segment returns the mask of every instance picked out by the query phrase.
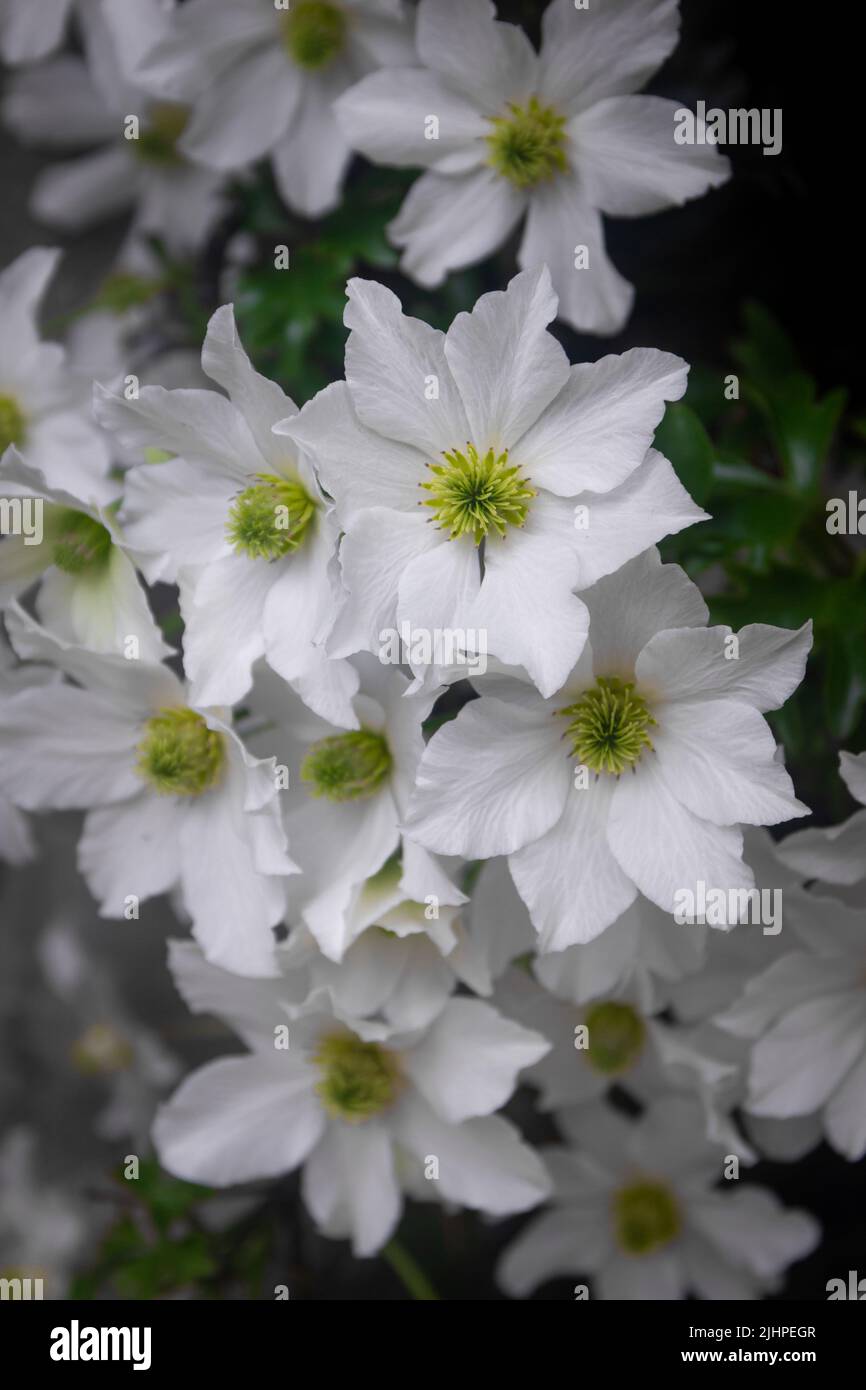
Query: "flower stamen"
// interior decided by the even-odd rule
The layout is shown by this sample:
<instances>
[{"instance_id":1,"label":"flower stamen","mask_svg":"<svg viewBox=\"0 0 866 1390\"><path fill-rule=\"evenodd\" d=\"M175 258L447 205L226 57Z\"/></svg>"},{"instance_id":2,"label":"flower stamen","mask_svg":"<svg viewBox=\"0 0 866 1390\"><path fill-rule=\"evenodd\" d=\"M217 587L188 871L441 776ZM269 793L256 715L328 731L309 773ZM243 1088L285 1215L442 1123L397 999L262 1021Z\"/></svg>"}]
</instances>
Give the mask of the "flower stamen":
<instances>
[{"instance_id":1,"label":"flower stamen","mask_svg":"<svg viewBox=\"0 0 866 1390\"><path fill-rule=\"evenodd\" d=\"M467 442L464 452L455 448L444 452L445 464L427 464L434 478L419 485L432 495L421 504L433 510L433 518L441 529L448 530L450 539L456 539L470 533L478 546L491 530L503 538L509 526L521 527L525 524L529 503L537 494L522 476L518 467L508 465L508 450L497 455L492 447L482 458L473 444Z\"/></svg>"},{"instance_id":2,"label":"flower stamen","mask_svg":"<svg viewBox=\"0 0 866 1390\"><path fill-rule=\"evenodd\" d=\"M284 44L290 56L299 67L311 71L320 70L330 64L345 45L347 21L345 13L339 6L323 0L298 0L282 15Z\"/></svg>"},{"instance_id":3,"label":"flower stamen","mask_svg":"<svg viewBox=\"0 0 866 1390\"><path fill-rule=\"evenodd\" d=\"M293 552L302 544L316 511L316 503L301 483L278 475L256 474L256 481L237 496L231 508L227 525L227 536L236 553L273 561Z\"/></svg>"},{"instance_id":4,"label":"flower stamen","mask_svg":"<svg viewBox=\"0 0 866 1390\"><path fill-rule=\"evenodd\" d=\"M541 106L536 97L532 97L525 108L509 102L508 115L492 118L493 131L486 139L490 152L488 163L494 170L518 188L529 188L568 169L565 147L565 117L558 114L554 108Z\"/></svg>"},{"instance_id":5,"label":"flower stamen","mask_svg":"<svg viewBox=\"0 0 866 1390\"><path fill-rule=\"evenodd\" d=\"M564 737L571 739L571 752L577 762L598 774L603 772L618 776L628 767L635 767L645 749L654 749L647 730L656 724L643 697L635 692L634 684L615 677L598 677L595 686L585 691L575 703L555 712L569 719Z\"/></svg>"},{"instance_id":6,"label":"flower stamen","mask_svg":"<svg viewBox=\"0 0 866 1390\"><path fill-rule=\"evenodd\" d=\"M638 1182L619 1190L613 1197L614 1223L619 1244L627 1254L640 1256L651 1253L674 1241L681 1228L681 1219L678 1205L671 1191L661 1182L648 1180Z\"/></svg>"},{"instance_id":7,"label":"flower stamen","mask_svg":"<svg viewBox=\"0 0 866 1390\"><path fill-rule=\"evenodd\" d=\"M138 745L136 771L156 792L163 795L198 796L214 787L221 777L225 761L224 737L220 732L210 729L201 714L186 707L166 707L146 722L144 735Z\"/></svg>"},{"instance_id":8,"label":"flower stamen","mask_svg":"<svg viewBox=\"0 0 866 1390\"><path fill-rule=\"evenodd\" d=\"M352 1035L336 1033L323 1038L312 1059L323 1075L315 1088L327 1112L336 1118L352 1124L361 1123L389 1108L396 1098L403 1083L397 1054L376 1043L364 1041Z\"/></svg>"},{"instance_id":9,"label":"flower stamen","mask_svg":"<svg viewBox=\"0 0 866 1390\"><path fill-rule=\"evenodd\" d=\"M385 736L373 730L362 729L327 737L312 745L302 763L300 771L301 778L310 785L312 795L339 802L361 799L373 796L389 776L392 766L392 756Z\"/></svg>"}]
</instances>

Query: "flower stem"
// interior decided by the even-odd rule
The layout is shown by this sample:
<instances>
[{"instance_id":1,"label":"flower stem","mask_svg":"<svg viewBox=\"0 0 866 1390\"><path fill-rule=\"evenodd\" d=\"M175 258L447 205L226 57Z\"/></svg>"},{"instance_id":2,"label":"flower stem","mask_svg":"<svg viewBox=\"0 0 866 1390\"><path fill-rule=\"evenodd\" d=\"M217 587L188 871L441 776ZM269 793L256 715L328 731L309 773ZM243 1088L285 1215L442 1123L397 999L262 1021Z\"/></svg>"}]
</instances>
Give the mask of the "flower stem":
<instances>
[{"instance_id":1,"label":"flower stem","mask_svg":"<svg viewBox=\"0 0 866 1390\"><path fill-rule=\"evenodd\" d=\"M412 1255L397 1241L397 1240L393 1239L382 1249L382 1256L402 1282L415 1301L439 1301L439 1297L429 1280Z\"/></svg>"}]
</instances>

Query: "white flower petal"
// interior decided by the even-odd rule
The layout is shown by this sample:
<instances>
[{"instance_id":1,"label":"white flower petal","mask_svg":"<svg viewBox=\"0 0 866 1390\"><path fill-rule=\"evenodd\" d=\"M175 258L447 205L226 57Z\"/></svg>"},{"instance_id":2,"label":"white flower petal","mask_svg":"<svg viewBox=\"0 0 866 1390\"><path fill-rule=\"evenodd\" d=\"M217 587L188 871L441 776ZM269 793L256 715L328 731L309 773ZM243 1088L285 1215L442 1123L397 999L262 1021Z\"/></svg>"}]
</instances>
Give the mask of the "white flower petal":
<instances>
[{"instance_id":1,"label":"white flower petal","mask_svg":"<svg viewBox=\"0 0 866 1390\"><path fill-rule=\"evenodd\" d=\"M353 1254L357 1258L370 1257L386 1243L396 1227L402 1207L402 1196L395 1174L391 1141L387 1129L376 1122L354 1127L332 1122L308 1159L302 1177L302 1190L305 1204L318 1225L330 1236L351 1237Z\"/></svg>"},{"instance_id":2,"label":"white flower petal","mask_svg":"<svg viewBox=\"0 0 866 1390\"><path fill-rule=\"evenodd\" d=\"M458 314L445 336L444 352L465 407L471 439L479 451L510 449L536 420L569 380L570 368L566 354L546 326L556 317L557 301L546 267L515 275L505 291L496 291L480 296L471 312Z\"/></svg>"},{"instance_id":3,"label":"white flower petal","mask_svg":"<svg viewBox=\"0 0 866 1390\"><path fill-rule=\"evenodd\" d=\"M179 883L181 867L180 835L182 811L176 799L160 797L146 790L142 782L136 778L142 794L116 805L91 811L86 818L78 850L78 864L91 892L100 904L100 915L111 918L123 918L133 896L142 901L170 891Z\"/></svg>"},{"instance_id":4,"label":"white flower petal","mask_svg":"<svg viewBox=\"0 0 866 1390\"><path fill-rule=\"evenodd\" d=\"M577 330L602 335L613 335L623 327L630 314L635 290L619 273L607 256L600 214L587 199L576 174L567 173L540 184L532 190L525 231L518 253L518 262L524 270L547 264L559 302L559 317Z\"/></svg>"},{"instance_id":5,"label":"white flower petal","mask_svg":"<svg viewBox=\"0 0 866 1390\"><path fill-rule=\"evenodd\" d=\"M522 1298L549 1280L595 1269L609 1249L610 1239L603 1211L587 1209L554 1209L531 1221L508 1247L497 1268L497 1281L511 1298Z\"/></svg>"},{"instance_id":6,"label":"white flower petal","mask_svg":"<svg viewBox=\"0 0 866 1390\"><path fill-rule=\"evenodd\" d=\"M483 260L505 242L527 207L527 194L485 165L478 168L446 174L428 170L413 184L397 215L387 228L391 242L404 250L400 265L403 272L425 288L438 287L450 271L464 268Z\"/></svg>"},{"instance_id":7,"label":"white flower petal","mask_svg":"<svg viewBox=\"0 0 866 1390\"><path fill-rule=\"evenodd\" d=\"M140 791L143 785L134 770L135 716L115 702L69 686L57 685L26 691L0 703L0 786L13 802L26 809L64 809L120 802Z\"/></svg>"},{"instance_id":8,"label":"white flower petal","mask_svg":"<svg viewBox=\"0 0 866 1390\"><path fill-rule=\"evenodd\" d=\"M537 57L525 33L515 26L496 21L496 8L487 0L422 0L418 10L417 33L418 52L424 65L433 69L487 114L500 115L507 101L520 102L534 90L537 68Z\"/></svg>"},{"instance_id":9,"label":"white flower petal","mask_svg":"<svg viewBox=\"0 0 866 1390\"><path fill-rule=\"evenodd\" d=\"M663 565L656 549L650 549L600 581L580 595L590 611L594 672L598 675L617 675L632 681L638 656L651 637L663 629L704 626L707 619L707 609L699 590L678 565Z\"/></svg>"},{"instance_id":10,"label":"white flower petal","mask_svg":"<svg viewBox=\"0 0 866 1390\"><path fill-rule=\"evenodd\" d=\"M457 159L461 169L482 161L487 151L482 139L492 130L472 102L451 89L441 77L422 68L384 69L371 73L342 95L335 103L335 112L345 137L354 148L376 163L409 167L452 166L449 161ZM436 138L429 136L431 114L437 119Z\"/></svg>"},{"instance_id":11,"label":"white flower petal","mask_svg":"<svg viewBox=\"0 0 866 1390\"><path fill-rule=\"evenodd\" d=\"M713 143L682 145L675 142L679 103L654 96L625 96L606 98L584 111L571 123L570 134L575 147L577 168L589 202L609 216L643 216L690 200L725 182L730 176L730 164Z\"/></svg>"},{"instance_id":12,"label":"white flower petal","mask_svg":"<svg viewBox=\"0 0 866 1390\"><path fill-rule=\"evenodd\" d=\"M275 423L296 413L298 408L279 385L255 371L239 338L232 305L223 305L211 316L202 349L202 366L207 375L224 388L250 428L262 457L278 470L291 453L272 432Z\"/></svg>"},{"instance_id":13,"label":"white flower petal","mask_svg":"<svg viewBox=\"0 0 866 1390\"><path fill-rule=\"evenodd\" d=\"M488 1114L505 1104L515 1089L519 1072L537 1062L550 1051L550 1043L539 1034L505 1018L490 1006L479 1001L460 998L450 1000L418 1044L403 1056L403 1068L428 1103L445 1122L458 1123L470 1118Z\"/></svg>"},{"instance_id":14,"label":"white flower petal","mask_svg":"<svg viewBox=\"0 0 866 1390\"><path fill-rule=\"evenodd\" d=\"M196 102L191 119L177 147L192 160L220 170L236 169L260 157L282 140L301 99L304 84L300 74L275 41L274 46L252 48L223 69L218 79L206 87Z\"/></svg>"},{"instance_id":15,"label":"white flower petal","mask_svg":"<svg viewBox=\"0 0 866 1390\"><path fill-rule=\"evenodd\" d=\"M483 857L512 852L542 835L559 819L569 792L570 768L550 713L539 700L538 708L527 708L487 696L464 707L456 719L443 726L429 741L420 764L406 829L413 839L438 852Z\"/></svg>"},{"instance_id":16,"label":"white flower petal","mask_svg":"<svg viewBox=\"0 0 866 1390\"><path fill-rule=\"evenodd\" d=\"M526 1210L539 1204L549 1193L550 1181L538 1156L523 1142L515 1128L499 1116L486 1116L455 1125L442 1121L417 1095L406 1098L394 1115L393 1128L396 1140L422 1161L432 1155L438 1159L439 1169L436 1187L442 1199L496 1215L503 1215Z\"/></svg>"},{"instance_id":17,"label":"white flower petal","mask_svg":"<svg viewBox=\"0 0 866 1390\"><path fill-rule=\"evenodd\" d=\"M671 795L652 754L644 754L634 776L627 773L617 782L608 823L608 843L620 866L645 895L665 911L673 912L679 889L697 895L700 881L707 890L750 888L755 884L752 871L742 862L742 835L736 828L716 826L698 818Z\"/></svg>"},{"instance_id":18,"label":"white flower petal","mask_svg":"<svg viewBox=\"0 0 866 1390\"><path fill-rule=\"evenodd\" d=\"M334 80L326 74L318 79L304 81L300 101L285 135L274 146L272 155L277 186L288 207L306 217L321 217L337 205L344 176L351 158L351 148L334 114L333 102L340 89Z\"/></svg>"},{"instance_id":19,"label":"white flower petal","mask_svg":"<svg viewBox=\"0 0 866 1390\"><path fill-rule=\"evenodd\" d=\"M31 191L30 208L35 219L67 231L79 231L124 211L134 203L138 184L138 173L127 151L113 144L98 152L50 166L38 174Z\"/></svg>"},{"instance_id":20,"label":"white flower petal","mask_svg":"<svg viewBox=\"0 0 866 1390\"><path fill-rule=\"evenodd\" d=\"M562 815L547 834L509 857L509 869L538 934L541 951L560 951L575 943L590 941L618 919L636 897L636 887L614 858L607 840L607 822L613 795L611 779L604 777L582 789L570 785ZM570 779L572 765L565 759Z\"/></svg>"},{"instance_id":21,"label":"white flower petal","mask_svg":"<svg viewBox=\"0 0 866 1390\"><path fill-rule=\"evenodd\" d=\"M657 758L658 771L670 794L696 816L718 825L744 824L774 824L809 812L796 798L790 777L776 757L776 742L765 720L754 708L738 701L721 699L709 702L685 701L661 705L658 709L658 727L650 730Z\"/></svg>"},{"instance_id":22,"label":"white flower petal","mask_svg":"<svg viewBox=\"0 0 866 1390\"><path fill-rule=\"evenodd\" d=\"M660 631L650 639L636 663L636 676L642 686L655 691L666 701L732 699L744 702L762 712L780 708L802 681L812 641L812 623L808 622L797 631L760 624L748 625L739 631L735 647L728 641L731 631L727 626L685 631Z\"/></svg>"},{"instance_id":23,"label":"white flower petal","mask_svg":"<svg viewBox=\"0 0 866 1390\"><path fill-rule=\"evenodd\" d=\"M312 1069L295 1061L288 1052L275 1052L273 1058L259 1055L225 1058L207 1065L187 1078L158 1113L152 1136L161 1164L167 1171L186 1180L221 1187L286 1173L300 1165L319 1141L326 1119L313 1091L315 1076Z\"/></svg>"},{"instance_id":24,"label":"white flower petal","mask_svg":"<svg viewBox=\"0 0 866 1390\"><path fill-rule=\"evenodd\" d=\"M135 399L126 399L97 384L94 391L94 409L97 419L106 429L116 431L125 446L134 449L158 448L180 456L188 462L200 462L218 468L229 479L244 485L251 474L261 470L263 462L246 422L234 405L216 391L187 389L166 390L158 386L143 386Z\"/></svg>"},{"instance_id":25,"label":"white flower petal","mask_svg":"<svg viewBox=\"0 0 866 1390\"><path fill-rule=\"evenodd\" d=\"M536 485L567 498L585 491L604 493L620 486L644 459L665 409L665 402L677 400L685 393L688 367L680 357L654 349L633 348L620 355L608 355L595 362L572 365L565 386L512 450L510 461L530 473Z\"/></svg>"},{"instance_id":26,"label":"white flower petal","mask_svg":"<svg viewBox=\"0 0 866 1390\"><path fill-rule=\"evenodd\" d=\"M583 110L603 97L638 90L674 50L679 36L679 9L677 0L607 0L578 11L571 0L552 0L543 16L539 97L568 113Z\"/></svg>"},{"instance_id":27,"label":"white flower petal","mask_svg":"<svg viewBox=\"0 0 866 1390\"><path fill-rule=\"evenodd\" d=\"M462 445L468 437L468 422L444 353L445 336L422 321L403 314L399 299L389 290L375 282L353 278L347 285L348 302L343 320L351 331L346 346L346 377L353 405L361 422L391 440L398 440L419 450L427 460L438 459L440 451Z\"/></svg>"}]
</instances>

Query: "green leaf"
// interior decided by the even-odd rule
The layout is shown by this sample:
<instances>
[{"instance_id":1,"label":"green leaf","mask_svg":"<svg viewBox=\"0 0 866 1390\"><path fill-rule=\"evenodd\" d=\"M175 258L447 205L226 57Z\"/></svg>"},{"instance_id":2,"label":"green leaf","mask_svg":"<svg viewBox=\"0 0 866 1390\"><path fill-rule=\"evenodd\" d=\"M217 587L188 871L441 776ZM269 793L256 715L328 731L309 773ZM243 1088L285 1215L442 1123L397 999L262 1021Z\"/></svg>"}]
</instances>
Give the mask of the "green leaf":
<instances>
[{"instance_id":1,"label":"green leaf","mask_svg":"<svg viewBox=\"0 0 866 1390\"><path fill-rule=\"evenodd\" d=\"M698 505L702 505L710 493L713 476L714 446L697 414L688 405L678 402L669 404L664 417L655 434L654 445L672 464L681 482Z\"/></svg>"}]
</instances>

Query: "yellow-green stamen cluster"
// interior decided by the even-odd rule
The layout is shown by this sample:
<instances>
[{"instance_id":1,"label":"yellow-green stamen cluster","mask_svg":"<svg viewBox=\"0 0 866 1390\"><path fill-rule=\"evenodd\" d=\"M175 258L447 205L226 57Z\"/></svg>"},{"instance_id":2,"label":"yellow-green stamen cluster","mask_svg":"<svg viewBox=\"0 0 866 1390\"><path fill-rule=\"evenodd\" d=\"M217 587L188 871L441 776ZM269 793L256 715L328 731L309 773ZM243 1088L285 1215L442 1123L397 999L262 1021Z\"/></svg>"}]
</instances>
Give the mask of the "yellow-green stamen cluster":
<instances>
[{"instance_id":1,"label":"yellow-green stamen cluster","mask_svg":"<svg viewBox=\"0 0 866 1390\"><path fill-rule=\"evenodd\" d=\"M299 67L312 71L319 70L329 65L345 45L347 20L342 8L325 0L293 0L290 9L282 15L284 43L289 55Z\"/></svg>"},{"instance_id":2,"label":"yellow-green stamen cluster","mask_svg":"<svg viewBox=\"0 0 866 1390\"><path fill-rule=\"evenodd\" d=\"M232 505L227 526L227 536L236 553L271 561L279 559L294 551L301 545L316 511L316 503L299 482L276 475L258 474L255 483L240 493Z\"/></svg>"},{"instance_id":3,"label":"yellow-green stamen cluster","mask_svg":"<svg viewBox=\"0 0 866 1390\"><path fill-rule=\"evenodd\" d=\"M220 778L225 760L224 735L209 728L201 714L186 707L167 707L146 722L144 734L138 746L137 773L157 792L165 795L198 796L212 788Z\"/></svg>"},{"instance_id":4,"label":"yellow-green stamen cluster","mask_svg":"<svg viewBox=\"0 0 866 1390\"><path fill-rule=\"evenodd\" d=\"M597 774L604 772L619 776L626 769L636 765L645 749L654 748L647 730L656 724L643 697L635 692L634 684L615 677L598 677L595 686L585 691L579 701L556 712L569 720L564 736L571 740L571 752L578 762Z\"/></svg>"},{"instance_id":5,"label":"yellow-green stamen cluster","mask_svg":"<svg viewBox=\"0 0 866 1390\"><path fill-rule=\"evenodd\" d=\"M102 569L108 562L112 548L111 534L103 524L86 513L64 508L54 513L49 524L52 560L59 569L70 575L77 575Z\"/></svg>"},{"instance_id":6,"label":"yellow-green stamen cluster","mask_svg":"<svg viewBox=\"0 0 866 1390\"><path fill-rule=\"evenodd\" d=\"M472 443L466 443L465 452L455 449L444 452L445 464L428 464L434 479L419 484L432 495L421 504L431 509L440 529L447 530L452 540L468 533L478 546L492 530L502 538L510 526L524 526L530 500L537 495L515 466L508 466L508 450L497 455L491 447L482 458Z\"/></svg>"},{"instance_id":7,"label":"yellow-green stamen cluster","mask_svg":"<svg viewBox=\"0 0 866 1390\"><path fill-rule=\"evenodd\" d=\"M190 114L189 108L182 104L170 102L159 102L151 106L139 132L138 139L130 142L134 153L145 163L167 166L183 164L183 158L177 149L177 145L187 126Z\"/></svg>"},{"instance_id":8,"label":"yellow-green stamen cluster","mask_svg":"<svg viewBox=\"0 0 866 1390\"><path fill-rule=\"evenodd\" d=\"M26 428L25 418L15 397L5 394L0 394L0 455L12 444L22 444Z\"/></svg>"},{"instance_id":9,"label":"yellow-green stamen cluster","mask_svg":"<svg viewBox=\"0 0 866 1390\"><path fill-rule=\"evenodd\" d=\"M646 1179L619 1190L613 1198L614 1222L618 1241L622 1249L630 1255L644 1255L654 1252L674 1240L680 1231L681 1223L679 1208L673 1195L663 1183Z\"/></svg>"},{"instance_id":10,"label":"yellow-green stamen cluster","mask_svg":"<svg viewBox=\"0 0 866 1390\"><path fill-rule=\"evenodd\" d=\"M507 115L492 119L493 131L486 138L490 153L488 159L489 165L518 188L529 188L568 169L565 148L565 118L549 107L542 107L536 97L532 97L525 108L509 102Z\"/></svg>"},{"instance_id":11,"label":"yellow-green stamen cluster","mask_svg":"<svg viewBox=\"0 0 866 1390\"><path fill-rule=\"evenodd\" d=\"M322 1039L312 1061L322 1072L322 1078L316 1086L316 1091L329 1114L349 1123L361 1123L387 1109L397 1097L402 1081L399 1061L396 1054L376 1043L363 1041L353 1035L335 1033Z\"/></svg>"},{"instance_id":12,"label":"yellow-green stamen cluster","mask_svg":"<svg viewBox=\"0 0 866 1390\"><path fill-rule=\"evenodd\" d=\"M392 765L392 757L386 740L382 734L367 728L327 737L312 745L302 763L300 771L302 780L309 784L312 794L340 802L360 799L373 795L388 778Z\"/></svg>"},{"instance_id":13,"label":"yellow-green stamen cluster","mask_svg":"<svg viewBox=\"0 0 866 1390\"><path fill-rule=\"evenodd\" d=\"M117 272L108 276L103 283L94 302L94 308L99 308L120 316L130 310L148 303L165 288L164 283L156 279L151 279L128 272Z\"/></svg>"},{"instance_id":14,"label":"yellow-green stamen cluster","mask_svg":"<svg viewBox=\"0 0 866 1390\"><path fill-rule=\"evenodd\" d=\"M645 1038L645 1027L643 1021L631 1005L617 1001L605 1001L591 1006L584 1017L588 1035L587 1060L594 1069L609 1077L629 1070L641 1053Z\"/></svg>"},{"instance_id":15,"label":"yellow-green stamen cluster","mask_svg":"<svg viewBox=\"0 0 866 1390\"><path fill-rule=\"evenodd\" d=\"M74 1042L72 1049L72 1060L77 1069L86 1075L109 1074L128 1069L135 1058L130 1042L111 1025L106 1023L94 1023Z\"/></svg>"}]
</instances>

